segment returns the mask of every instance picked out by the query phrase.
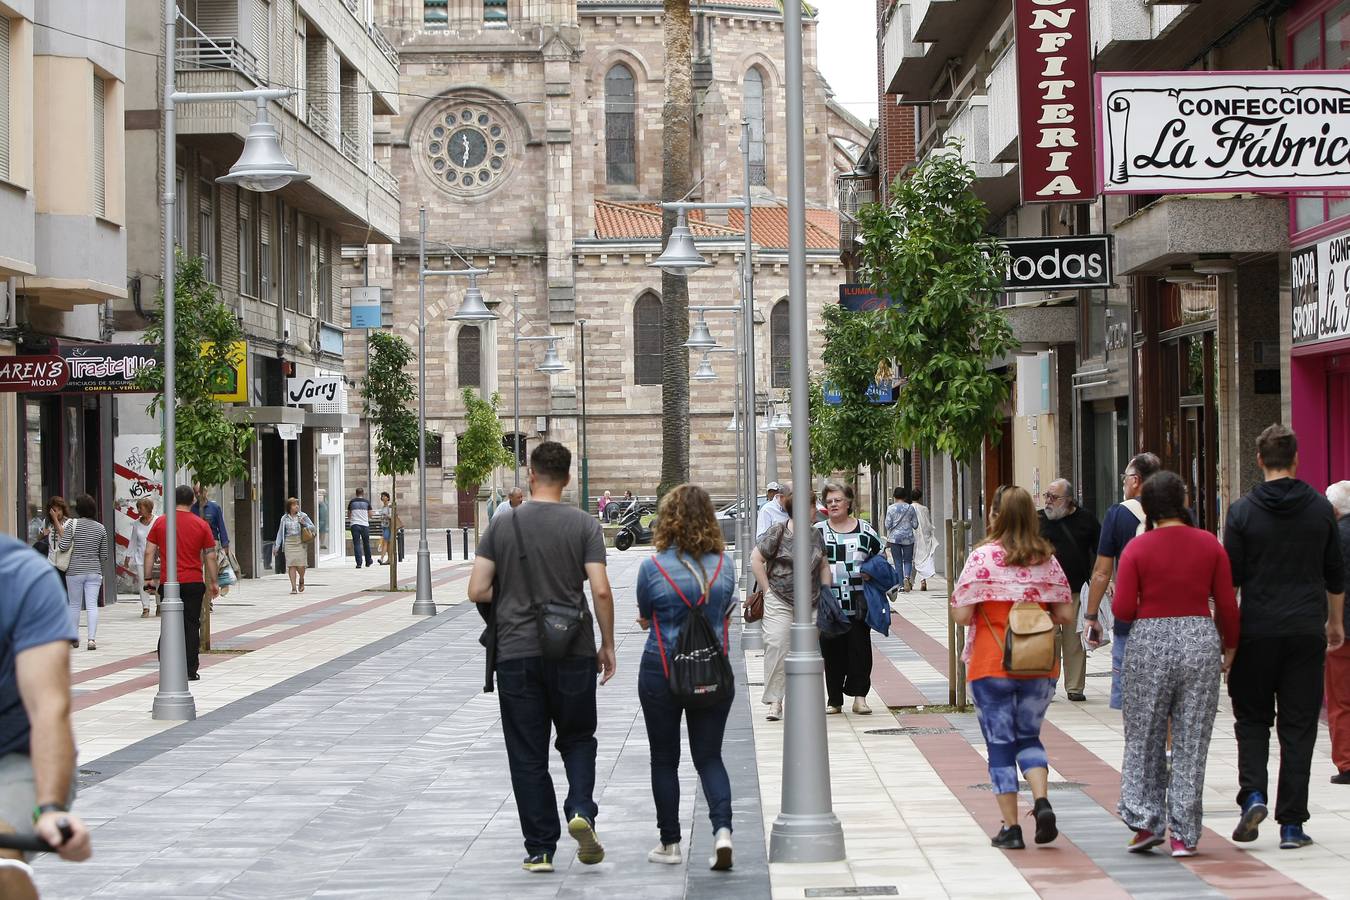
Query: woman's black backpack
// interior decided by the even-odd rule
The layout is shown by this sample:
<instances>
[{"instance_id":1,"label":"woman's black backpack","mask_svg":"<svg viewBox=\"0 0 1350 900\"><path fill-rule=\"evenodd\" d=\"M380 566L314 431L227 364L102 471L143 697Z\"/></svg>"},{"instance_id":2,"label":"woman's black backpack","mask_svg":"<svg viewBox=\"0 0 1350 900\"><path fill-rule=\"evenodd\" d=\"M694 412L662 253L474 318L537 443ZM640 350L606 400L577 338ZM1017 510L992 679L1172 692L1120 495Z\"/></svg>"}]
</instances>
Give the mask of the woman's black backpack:
<instances>
[{"instance_id":1,"label":"woman's black backpack","mask_svg":"<svg viewBox=\"0 0 1350 900\"><path fill-rule=\"evenodd\" d=\"M664 670L673 698L685 709L700 709L716 706L734 697L734 676L728 656L728 623L723 621L723 636L720 644L714 630L701 610L722 569L723 557L698 602L691 605L683 592L659 563L652 559L658 569L685 604L689 611L672 657L668 660L659 625L653 611L653 620Z\"/></svg>"}]
</instances>

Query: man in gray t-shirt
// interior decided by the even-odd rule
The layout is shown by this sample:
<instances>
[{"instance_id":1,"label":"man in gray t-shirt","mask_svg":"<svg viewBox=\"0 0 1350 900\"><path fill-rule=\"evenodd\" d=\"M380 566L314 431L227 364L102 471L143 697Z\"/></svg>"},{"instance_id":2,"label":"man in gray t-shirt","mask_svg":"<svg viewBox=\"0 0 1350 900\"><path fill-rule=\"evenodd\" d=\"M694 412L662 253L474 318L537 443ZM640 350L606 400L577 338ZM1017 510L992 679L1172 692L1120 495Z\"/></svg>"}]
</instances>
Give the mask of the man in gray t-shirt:
<instances>
[{"instance_id":1,"label":"man in gray t-shirt","mask_svg":"<svg viewBox=\"0 0 1350 900\"><path fill-rule=\"evenodd\" d=\"M530 455L529 483L531 500L495 518L481 539L467 589L469 601L491 605L496 651L495 675L509 767L527 855L521 867L530 872L553 872L552 860L561 831L553 782L549 774L549 738L556 729L556 747L564 764L569 787L564 807L569 833L578 843L577 860L594 865L605 857L594 827L598 809L593 799L597 745L595 738L597 670L602 684L615 673L613 598L607 576L605 544L598 522L574 506L561 504L562 491L568 483L572 456L565 446L552 441L539 444ZM589 615L568 654L559 660L543 657L537 633L536 606L551 602L586 608L584 588L588 582L601 637L598 649ZM517 525L527 553L522 561L516 534Z\"/></svg>"}]
</instances>

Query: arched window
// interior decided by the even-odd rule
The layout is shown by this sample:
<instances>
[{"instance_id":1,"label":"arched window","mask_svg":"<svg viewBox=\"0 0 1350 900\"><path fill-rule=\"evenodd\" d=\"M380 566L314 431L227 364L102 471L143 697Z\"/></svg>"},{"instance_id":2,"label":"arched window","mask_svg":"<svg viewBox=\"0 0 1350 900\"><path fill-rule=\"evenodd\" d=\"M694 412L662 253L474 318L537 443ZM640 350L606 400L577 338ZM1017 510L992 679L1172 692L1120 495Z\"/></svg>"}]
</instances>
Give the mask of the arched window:
<instances>
[{"instance_id":1,"label":"arched window","mask_svg":"<svg viewBox=\"0 0 1350 900\"><path fill-rule=\"evenodd\" d=\"M635 80L631 69L620 63L611 67L605 77L605 123L607 183L614 185L631 185L636 183L635 148Z\"/></svg>"},{"instance_id":2,"label":"arched window","mask_svg":"<svg viewBox=\"0 0 1350 900\"><path fill-rule=\"evenodd\" d=\"M776 303L771 310L770 325L771 386L775 388L785 388L790 386L791 355L790 337L789 302L785 297Z\"/></svg>"},{"instance_id":3,"label":"arched window","mask_svg":"<svg viewBox=\"0 0 1350 900\"><path fill-rule=\"evenodd\" d=\"M481 332L477 326L465 325L460 330L457 337L458 386L463 387L482 387L481 364Z\"/></svg>"},{"instance_id":4,"label":"arched window","mask_svg":"<svg viewBox=\"0 0 1350 900\"><path fill-rule=\"evenodd\" d=\"M764 82L761 69L752 68L747 71L744 82L744 115L748 121L749 131L749 165L751 186L762 186L766 185L765 138Z\"/></svg>"},{"instance_id":5,"label":"arched window","mask_svg":"<svg viewBox=\"0 0 1350 900\"><path fill-rule=\"evenodd\" d=\"M635 385L662 385L662 303L655 294L648 292L639 297L634 308L634 343Z\"/></svg>"}]
</instances>

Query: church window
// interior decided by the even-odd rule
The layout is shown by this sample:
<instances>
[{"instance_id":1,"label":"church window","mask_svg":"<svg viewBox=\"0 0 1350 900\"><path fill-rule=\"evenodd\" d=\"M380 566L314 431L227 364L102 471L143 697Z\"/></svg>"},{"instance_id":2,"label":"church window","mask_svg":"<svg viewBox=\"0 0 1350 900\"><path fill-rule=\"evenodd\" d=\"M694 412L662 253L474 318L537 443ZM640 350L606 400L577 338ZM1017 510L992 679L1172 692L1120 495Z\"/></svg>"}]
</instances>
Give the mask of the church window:
<instances>
[{"instance_id":1,"label":"church window","mask_svg":"<svg viewBox=\"0 0 1350 900\"><path fill-rule=\"evenodd\" d=\"M493 28L503 28L508 27L507 0L483 0L483 26Z\"/></svg>"},{"instance_id":2,"label":"church window","mask_svg":"<svg viewBox=\"0 0 1350 900\"><path fill-rule=\"evenodd\" d=\"M775 388L784 388L789 387L791 367L789 300L785 298L778 301L771 310L770 323L771 386Z\"/></svg>"},{"instance_id":3,"label":"church window","mask_svg":"<svg viewBox=\"0 0 1350 900\"><path fill-rule=\"evenodd\" d=\"M764 81L761 69L751 67L746 74L744 84L744 114L748 122L749 135L748 140L750 179L751 186L766 186L765 122L764 99Z\"/></svg>"},{"instance_id":4,"label":"church window","mask_svg":"<svg viewBox=\"0 0 1350 900\"><path fill-rule=\"evenodd\" d=\"M467 325L461 328L457 336L457 353L458 383L459 387L481 387L481 332L477 326Z\"/></svg>"},{"instance_id":5,"label":"church window","mask_svg":"<svg viewBox=\"0 0 1350 900\"><path fill-rule=\"evenodd\" d=\"M635 78L630 68L623 64L615 64L607 73L605 79L605 132L606 142L607 184L631 185L636 183L635 158Z\"/></svg>"},{"instance_id":6,"label":"church window","mask_svg":"<svg viewBox=\"0 0 1350 900\"><path fill-rule=\"evenodd\" d=\"M424 26L428 28L448 28L448 0L424 0L423 7L423 18Z\"/></svg>"},{"instance_id":7,"label":"church window","mask_svg":"<svg viewBox=\"0 0 1350 900\"><path fill-rule=\"evenodd\" d=\"M635 385L662 385L662 303L655 294L648 292L639 297L634 308L634 341Z\"/></svg>"}]
</instances>

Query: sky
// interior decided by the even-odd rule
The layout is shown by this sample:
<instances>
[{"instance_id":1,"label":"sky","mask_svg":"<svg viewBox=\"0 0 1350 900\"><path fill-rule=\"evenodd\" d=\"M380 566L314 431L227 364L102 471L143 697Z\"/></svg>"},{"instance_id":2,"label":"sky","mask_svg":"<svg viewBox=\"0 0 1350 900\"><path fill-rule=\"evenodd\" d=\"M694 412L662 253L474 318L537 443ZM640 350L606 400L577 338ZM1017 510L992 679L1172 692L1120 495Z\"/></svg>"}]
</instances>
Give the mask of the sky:
<instances>
[{"instance_id":1,"label":"sky","mask_svg":"<svg viewBox=\"0 0 1350 900\"><path fill-rule=\"evenodd\" d=\"M834 91L835 99L864 122L877 120L877 49L876 0L814 0L818 11L818 67Z\"/></svg>"}]
</instances>

